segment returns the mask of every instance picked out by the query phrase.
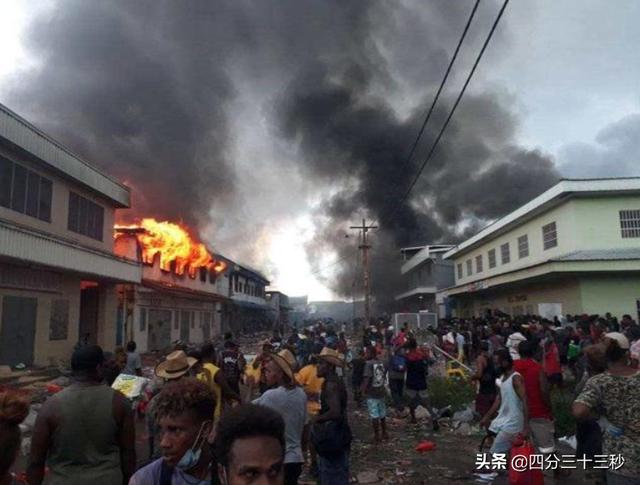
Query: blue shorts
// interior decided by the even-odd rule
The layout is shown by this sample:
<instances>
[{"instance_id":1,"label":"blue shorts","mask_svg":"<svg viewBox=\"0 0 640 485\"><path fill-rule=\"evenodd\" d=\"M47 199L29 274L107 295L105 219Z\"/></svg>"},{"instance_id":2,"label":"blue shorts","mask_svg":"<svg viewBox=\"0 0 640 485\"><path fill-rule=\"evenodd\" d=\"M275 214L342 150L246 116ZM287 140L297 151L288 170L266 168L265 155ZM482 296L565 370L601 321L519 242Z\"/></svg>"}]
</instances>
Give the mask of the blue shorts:
<instances>
[{"instance_id":1,"label":"blue shorts","mask_svg":"<svg viewBox=\"0 0 640 485\"><path fill-rule=\"evenodd\" d=\"M384 399L367 398L367 406L370 418L375 419L381 419L386 418L386 404Z\"/></svg>"}]
</instances>

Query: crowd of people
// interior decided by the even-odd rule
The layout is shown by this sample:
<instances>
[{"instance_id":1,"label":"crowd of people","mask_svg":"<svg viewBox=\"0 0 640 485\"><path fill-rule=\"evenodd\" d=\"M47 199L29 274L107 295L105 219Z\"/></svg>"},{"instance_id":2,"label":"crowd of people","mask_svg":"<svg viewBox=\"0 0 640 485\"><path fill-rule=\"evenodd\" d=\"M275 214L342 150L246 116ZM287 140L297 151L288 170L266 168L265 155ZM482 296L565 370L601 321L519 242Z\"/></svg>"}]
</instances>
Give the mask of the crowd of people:
<instances>
[{"instance_id":1,"label":"crowd of people","mask_svg":"<svg viewBox=\"0 0 640 485\"><path fill-rule=\"evenodd\" d=\"M636 485L640 482L640 326L627 314L619 321L608 314L603 317L583 315L551 320L528 316L512 319L502 315L467 321L452 322L449 331L441 336L442 345L448 351L457 354L460 361L475 362L472 379L479 383L475 409L492 440L490 453L508 453L518 437L531 438L541 455L555 453L554 411L551 400L551 390L555 387L562 389L565 385L565 373L574 378L572 413L576 420L577 455L587 460L588 475L598 483ZM606 477L594 466L602 455L623 457L624 467L606 470ZM478 474L488 480L494 478L495 472ZM567 471L557 468L554 475L560 476Z\"/></svg>"},{"instance_id":2,"label":"crowd of people","mask_svg":"<svg viewBox=\"0 0 640 485\"><path fill-rule=\"evenodd\" d=\"M296 485L304 469L322 485L350 484L350 452L352 437L348 416L347 377L351 383L352 409L366 406L374 443L383 443L390 438L386 420L390 412L416 424L418 407L424 408L433 431L438 431L442 412L432 407L428 390L429 369L442 354L456 365L472 368L469 378L476 383L475 414L491 440L489 454L508 453L518 437L530 438L541 454L555 453L554 411L551 400L551 388L565 389L567 375L576 383L572 412L577 421L577 454L594 458L600 454L625 456L623 468L607 471L606 484L637 484L640 476L640 333L638 325L627 315L619 322L611 317L584 316L550 320L528 316L513 318L499 314L480 318L444 321L426 336L405 324L398 328L381 319L350 339L333 325L318 323L284 337L278 332L261 342L256 357L248 359L229 333L218 345L208 341L197 348L179 343L154 367L153 378L135 404L109 386L119 373L143 376L143 363L133 341L115 355L107 355L97 346L79 346L71 357L73 383L47 400L38 413L32 436L27 476L28 484L42 484L46 474L50 484L194 484L217 483L228 485L258 483ZM30 406L23 393L0 393L0 485L15 483L9 472L20 448L20 425ZM141 419L148 439L148 457L136 457L135 436ZM492 480L496 474L479 472L479 480Z\"/></svg>"}]
</instances>

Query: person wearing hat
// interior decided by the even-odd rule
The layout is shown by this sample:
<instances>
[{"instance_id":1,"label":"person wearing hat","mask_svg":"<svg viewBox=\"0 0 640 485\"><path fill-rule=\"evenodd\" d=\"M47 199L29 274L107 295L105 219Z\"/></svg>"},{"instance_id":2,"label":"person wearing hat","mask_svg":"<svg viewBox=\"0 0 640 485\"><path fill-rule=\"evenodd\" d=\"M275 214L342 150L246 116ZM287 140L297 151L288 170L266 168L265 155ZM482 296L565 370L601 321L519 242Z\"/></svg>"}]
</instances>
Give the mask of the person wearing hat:
<instances>
[{"instance_id":1,"label":"person wearing hat","mask_svg":"<svg viewBox=\"0 0 640 485\"><path fill-rule=\"evenodd\" d=\"M266 383L270 388L252 403L265 406L278 412L285 421L285 438L284 485L297 485L305 459L302 450L302 438L305 424L307 420L307 398L305 392L297 384L294 373L296 366L296 360L291 351L284 349L277 353L272 353L264 369L264 378Z\"/></svg>"},{"instance_id":2,"label":"person wearing hat","mask_svg":"<svg viewBox=\"0 0 640 485\"><path fill-rule=\"evenodd\" d=\"M579 420L593 419L598 417L598 413L606 418L607 422L603 432L603 454L612 457L623 457L624 463L619 460L610 463L607 472L607 484L640 485L640 371L629 365L629 341L623 333L612 332L604 335L603 340L607 362L607 371L592 377L587 381L584 388L573 403L572 411L575 418Z\"/></svg>"},{"instance_id":3,"label":"person wearing hat","mask_svg":"<svg viewBox=\"0 0 640 485\"><path fill-rule=\"evenodd\" d=\"M146 409L146 423L148 436L149 458L153 460L160 456L160 449L158 441L160 430L156 420L156 407L159 393L165 385L176 382L195 371L195 367L198 362L198 358L187 356L184 350L174 350L165 357L165 360L158 364L154 370L154 374L157 379L154 379L147 388L150 397Z\"/></svg>"},{"instance_id":4,"label":"person wearing hat","mask_svg":"<svg viewBox=\"0 0 640 485\"><path fill-rule=\"evenodd\" d=\"M155 376L168 380L175 380L180 378L187 374L199 360L193 357L188 357L186 353L182 350L176 350L167 355L164 361L157 365L155 369Z\"/></svg>"},{"instance_id":5,"label":"person wearing hat","mask_svg":"<svg viewBox=\"0 0 640 485\"><path fill-rule=\"evenodd\" d=\"M351 440L351 433L347 420L347 404L348 400L346 386L335 370L344 366L344 356L335 350L325 347L318 356L318 365L317 376L324 379L320 396L321 406L320 413L311 420L312 431L311 438L318 455L318 471L321 484L342 485L348 485L350 480L349 467L349 452ZM334 426L335 436L341 436L340 443L336 443L328 453L320 445L318 436L322 435L321 428L329 424Z\"/></svg>"}]
</instances>

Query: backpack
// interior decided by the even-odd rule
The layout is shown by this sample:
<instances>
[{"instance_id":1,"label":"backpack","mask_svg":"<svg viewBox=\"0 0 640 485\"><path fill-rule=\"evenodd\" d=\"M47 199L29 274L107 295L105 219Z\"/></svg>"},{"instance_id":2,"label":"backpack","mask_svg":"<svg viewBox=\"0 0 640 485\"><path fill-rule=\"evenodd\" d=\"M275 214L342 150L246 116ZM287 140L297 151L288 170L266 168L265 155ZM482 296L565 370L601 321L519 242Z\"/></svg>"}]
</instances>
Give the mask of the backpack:
<instances>
[{"instance_id":1,"label":"backpack","mask_svg":"<svg viewBox=\"0 0 640 485\"><path fill-rule=\"evenodd\" d=\"M400 372L404 373L406 370L406 359L404 356L400 355L393 355L391 359L391 370L395 372Z\"/></svg>"}]
</instances>

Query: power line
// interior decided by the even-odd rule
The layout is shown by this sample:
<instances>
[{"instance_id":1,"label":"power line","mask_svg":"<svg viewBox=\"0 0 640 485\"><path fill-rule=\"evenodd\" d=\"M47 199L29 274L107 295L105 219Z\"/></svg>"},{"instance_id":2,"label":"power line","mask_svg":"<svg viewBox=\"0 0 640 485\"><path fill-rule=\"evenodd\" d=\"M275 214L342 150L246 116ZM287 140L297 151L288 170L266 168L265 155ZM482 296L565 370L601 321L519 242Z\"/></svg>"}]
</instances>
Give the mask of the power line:
<instances>
[{"instance_id":1,"label":"power line","mask_svg":"<svg viewBox=\"0 0 640 485\"><path fill-rule=\"evenodd\" d=\"M467 34L473 19L479 6L480 0L476 0L455 50L453 55L449 63L443 78L435 95L419 131L417 136L403 165L400 169L404 169L405 166L409 165L421 138L430 119L441 94L448 79L450 73L459 53L461 47Z\"/></svg>"},{"instance_id":2,"label":"power line","mask_svg":"<svg viewBox=\"0 0 640 485\"><path fill-rule=\"evenodd\" d=\"M424 169L432 157L460 102L465 93L468 86L500 21L510 0L505 0L478 55L452 108L426 157L418 171L414 177L409 187L399 202L394 205L392 210L389 215L393 215L397 210L408 198L420 177Z\"/></svg>"},{"instance_id":3,"label":"power line","mask_svg":"<svg viewBox=\"0 0 640 485\"><path fill-rule=\"evenodd\" d=\"M420 177L426 166L431 159L462 98L464 95L469 84L499 23L510 0L505 0L473 65L458 96L427 155L408 188L398 203L393 206L388 216L393 215L398 209L408 198ZM434 110L436 104L449 76L451 70L478 7L480 0L477 0L472 10L441 83L414 143L406 160L405 165L409 163L425 130L427 124ZM333 267L345 261L348 257L344 256L329 265L312 272L311 276L318 274L328 268ZM374 226L378 222L373 222Z\"/></svg>"},{"instance_id":4,"label":"power line","mask_svg":"<svg viewBox=\"0 0 640 485\"><path fill-rule=\"evenodd\" d=\"M457 58L462 45L478 8L480 0L476 0L468 18L460 38L459 39L453 55L450 60L442 80L434 97L419 131L413 143L408 155L400 169L404 169L404 167L409 165L415 152L442 92L447 81L453 66ZM347 260L348 256L344 256L329 265L317 269L310 274L312 276L319 274L326 269L333 267Z\"/></svg>"}]
</instances>

